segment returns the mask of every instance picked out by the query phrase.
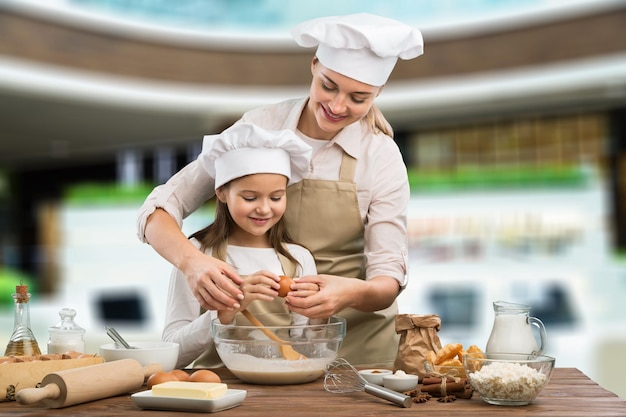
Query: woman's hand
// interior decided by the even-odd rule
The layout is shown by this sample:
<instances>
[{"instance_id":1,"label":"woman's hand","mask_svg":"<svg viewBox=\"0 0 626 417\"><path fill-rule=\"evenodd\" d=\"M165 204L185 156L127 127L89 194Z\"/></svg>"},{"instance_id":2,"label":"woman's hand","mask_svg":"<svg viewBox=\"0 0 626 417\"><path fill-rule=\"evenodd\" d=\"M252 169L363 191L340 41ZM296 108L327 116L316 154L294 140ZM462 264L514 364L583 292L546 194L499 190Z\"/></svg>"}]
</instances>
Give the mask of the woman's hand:
<instances>
[{"instance_id":1,"label":"woman's hand","mask_svg":"<svg viewBox=\"0 0 626 417\"><path fill-rule=\"evenodd\" d=\"M290 292L285 299L291 311L304 315L312 319L327 318L340 312L346 308L351 307L361 311L376 311L389 307L393 302L399 293L400 287L398 281L391 277L385 276L376 277L370 280L365 280L328 275L319 275L315 276L300 277L292 287L295 290Z\"/></svg>"},{"instance_id":2,"label":"woman's hand","mask_svg":"<svg viewBox=\"0 0 626 417\"><path fill-rule=\"evenodd\" d=\"M203 308L210 310L235 310L240 308L240 302L245 299L242 291L238 286L242 281L241 277L226 263L203 253L196 249L196 253L184 260L179 268L183 273L191 290Z\"/></svg>"},{"instance_id":3,"label":"woman's hand","mask_svg":"<svg viewBox=\"0 0 626 417\"><path fill-rule=\"evenodd\" d=\"M323 318L327 318L347 307L348 301L343 297L344 291L348 291L352 280L341 277L337 277L328 275L318 275L316 276L307 276L298 278L292 286L292 290L285 298L287 304L292 312L301 314L312 319Z\"/></svg>"},{"instance_id":4,"label":"woman's hand","mask_svg":"<svg viewBox=\"0 0 626 417\"><path fill-rule=\"evenodd\" d=\"M188 285L202 307L208 310L239 309L239 303L243 298L243 294L238 287L242 282L238 274L227 264L203 253L195 246L190 241L183 233L176 221L164 209L156 209L148 218L145 230L145 238L155 250L164 258L175 266L185 275Z\"/></svg>"}]
</instances>

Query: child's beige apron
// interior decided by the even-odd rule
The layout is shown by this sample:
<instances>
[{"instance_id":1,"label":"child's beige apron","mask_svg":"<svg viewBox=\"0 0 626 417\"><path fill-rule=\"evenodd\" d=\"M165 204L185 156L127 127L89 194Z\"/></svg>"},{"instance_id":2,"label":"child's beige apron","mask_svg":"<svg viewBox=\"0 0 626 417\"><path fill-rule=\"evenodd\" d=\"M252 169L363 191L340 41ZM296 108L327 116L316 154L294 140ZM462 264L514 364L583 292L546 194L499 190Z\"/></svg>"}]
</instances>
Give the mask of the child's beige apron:
<instances>
[{"instance_id":1,"label":"child's beige apron","mask_svg":"<svg viewBox=\"0 0 626 417\"><path fill-rule=\"evenodd\" d=\"M364 234L364 226L359 212L358 197L354 176L356 160L344 152L338 181L305 179L288 188L287 210L285 216L287 229L294 240L309 248L314 253L318 273L365 279ZM347 333L339 353L343 357L354 365L369 366L393 366L398 346L398 336L395 331L395 316L398 312L396 301L386 309L375 312L362 312L349 308L337 314L347 320Z\"/></svg>"},{"instance_id":2,"label":"child's beige apron","mask_svg":"<svg viewBox=\"0 0 626 417\"><path fill-rule=\"evenodd\" d=\"M275 313L290 313L286 306L283 298L277 297L272 302L261 301L254 301L246 309L256 316L272 313L271 317L275 320L263 320L266 325L291 325L290 320L285 320L285 316L276 315ZM224 365L220 358L214 344L192 363L194 368L212 368L223 367ZM296 265L282 254L277 253L284 275L291 277L296 277ZM225 241L223 247L214 255L224 261L223 256L218 256L217 253L226 253L226 243ZM205 311L202 307L200 312L202 315Z\"/></svg>"}]
</instances>

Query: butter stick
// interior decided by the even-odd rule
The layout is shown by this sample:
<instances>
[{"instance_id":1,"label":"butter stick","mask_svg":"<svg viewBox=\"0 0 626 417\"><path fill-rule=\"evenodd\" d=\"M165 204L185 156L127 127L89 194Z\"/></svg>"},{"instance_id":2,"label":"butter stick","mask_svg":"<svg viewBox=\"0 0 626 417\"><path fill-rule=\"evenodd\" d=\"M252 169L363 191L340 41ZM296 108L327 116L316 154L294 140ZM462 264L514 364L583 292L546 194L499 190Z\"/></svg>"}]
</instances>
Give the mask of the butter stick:
<instances>
[{"instance_id":1,"label":"butter stick","mask_svg":"<svg viewBox=\"0 0 626 417\"><path fill-rule=\"evenodd\" d=\"M225 395L227 391L227 385L223 383L193 382L185 381L170 381L154 385L152 388L152 396L187 398L200 399L216 399Z\"/></svg>"}]
</instances>

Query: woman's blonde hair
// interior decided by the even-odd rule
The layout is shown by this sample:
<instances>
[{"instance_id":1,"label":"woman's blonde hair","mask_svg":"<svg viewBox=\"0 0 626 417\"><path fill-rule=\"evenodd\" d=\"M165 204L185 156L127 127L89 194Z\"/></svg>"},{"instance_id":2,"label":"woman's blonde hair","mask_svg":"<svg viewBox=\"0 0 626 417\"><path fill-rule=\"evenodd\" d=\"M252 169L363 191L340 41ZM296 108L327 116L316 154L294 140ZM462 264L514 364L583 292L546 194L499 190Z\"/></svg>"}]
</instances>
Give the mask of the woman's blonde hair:
<instances>
[{"instance_id":1,"label":"woman's blonde hair","mask_svg":"<svg viewBox=\"0 0 626 417\"><path fill-rule=\"evenodd\" d=\"M381 132L392 138L394 137L393 129L380 110L376 106L374 103L365 117L365 119L370 127L374 133L379 133Z\"/></svg>"}]
</instances>

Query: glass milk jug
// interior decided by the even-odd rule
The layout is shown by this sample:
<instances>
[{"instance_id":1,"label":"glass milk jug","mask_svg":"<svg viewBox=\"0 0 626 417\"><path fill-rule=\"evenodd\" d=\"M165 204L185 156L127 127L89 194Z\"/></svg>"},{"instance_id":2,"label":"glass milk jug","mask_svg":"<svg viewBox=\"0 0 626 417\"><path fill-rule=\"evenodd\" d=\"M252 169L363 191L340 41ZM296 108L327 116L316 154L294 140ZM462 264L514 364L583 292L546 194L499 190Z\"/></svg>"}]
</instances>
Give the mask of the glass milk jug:
<instances>
[{"instance_id":1,"label":"glass milk jug","mask_svg":"<svg viewBox=\"0 0 626 417\"><path fill-rule=\"evenodd\" d=\"M492 330L486 346L486 353L509 353L542 354L546 341L546 332L543 323L537 318L530 316L530 306L502 301L493 302L495 316ZM537 344L537 339L532 330L532 325L538 329L539 337L539 344Z\"/></svg>"}]
</instances>

